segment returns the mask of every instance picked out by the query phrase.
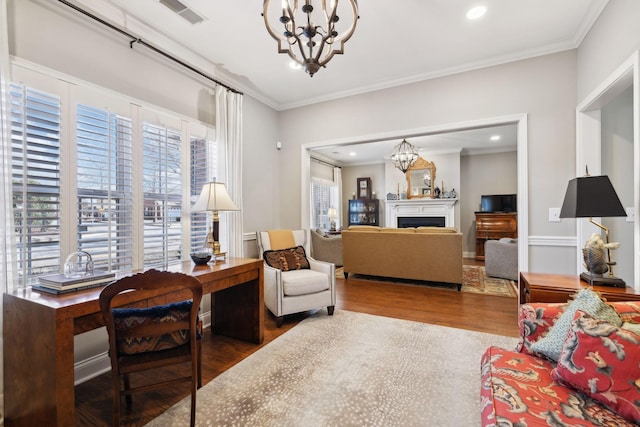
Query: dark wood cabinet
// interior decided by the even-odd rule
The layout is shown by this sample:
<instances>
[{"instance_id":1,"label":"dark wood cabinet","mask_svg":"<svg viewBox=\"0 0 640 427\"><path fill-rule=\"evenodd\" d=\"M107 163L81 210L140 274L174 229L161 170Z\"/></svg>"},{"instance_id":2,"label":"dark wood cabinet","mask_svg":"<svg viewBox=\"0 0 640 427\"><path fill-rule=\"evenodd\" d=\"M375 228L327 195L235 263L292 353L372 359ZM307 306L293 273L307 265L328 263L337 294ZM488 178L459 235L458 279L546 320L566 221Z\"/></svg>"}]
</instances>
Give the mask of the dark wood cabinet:
<instances>
[{"instance_id":1,"label":"dark wood cabinet","mask_svg":"<svg viewBox=\"0 0 640 427\"><path fill-rule=\"evenodd\" d=\"M522 272L520 272L520 303L535 303L539 302L550 303L566 303L575 293L584 288L589 287L598 293L609 302L622 301L640 301L640 293L636 293L632 287L619 288L607 286L591 286L587 283L581 280L579 275L569 275Z\"/></svg>"},{"instance_id":2,"label":"dark wood cabinet","mask_svg":"<svg viewBox=\"0 0 640 427\"><path fill-rule=\"evenodd\" d=\"M379 226L379 199L359 199L355 200L349 200L348 223L349 225L368 225Z\"/></svg>"},{"instance_id":3,"label":"dark wood cabinet","mask_svg":"<svg viewBox=\"0 0 640 427\"><path fill-rule=\"evenodd\" d=\"M482 261L485 259L484 248L486 240L497 240L501 238L517 238L517 213L499 213L475 212L476 222L476 255L475 259Z\"/></svg>"}]
</instances>

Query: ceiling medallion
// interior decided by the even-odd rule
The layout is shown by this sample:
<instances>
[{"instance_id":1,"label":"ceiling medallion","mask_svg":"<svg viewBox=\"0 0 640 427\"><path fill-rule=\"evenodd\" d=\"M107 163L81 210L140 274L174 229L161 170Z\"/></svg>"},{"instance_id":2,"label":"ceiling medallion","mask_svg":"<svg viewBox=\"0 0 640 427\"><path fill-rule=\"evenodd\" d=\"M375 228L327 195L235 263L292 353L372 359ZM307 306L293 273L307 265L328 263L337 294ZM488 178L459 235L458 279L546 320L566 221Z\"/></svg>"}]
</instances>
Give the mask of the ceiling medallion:
<instances>
[{"instance_id":1,"label":"ceiling medallion","mask_svg":"<svg viewBox=\"0 0 640 427\"><path fill-rule=\"evenodd\" d=\"M281 7L270 7L271 0L264 0L262 13L267 31L278 43L278 52L287 54L304 68L311 77L322 67L324 67L335 54L343 54L345 44L353 34L359 18L357 0L315 0L321 6L317 9L313 7L312 0L281 0ZM337 13L339 3L347 3L350 7L341 8L341 13L351 9L350 21L341 21ZM283 32L275 30L280 23L283 27ZM268 19L270 15L279 17L277 21Z\"/></svg>"}]
</instances>

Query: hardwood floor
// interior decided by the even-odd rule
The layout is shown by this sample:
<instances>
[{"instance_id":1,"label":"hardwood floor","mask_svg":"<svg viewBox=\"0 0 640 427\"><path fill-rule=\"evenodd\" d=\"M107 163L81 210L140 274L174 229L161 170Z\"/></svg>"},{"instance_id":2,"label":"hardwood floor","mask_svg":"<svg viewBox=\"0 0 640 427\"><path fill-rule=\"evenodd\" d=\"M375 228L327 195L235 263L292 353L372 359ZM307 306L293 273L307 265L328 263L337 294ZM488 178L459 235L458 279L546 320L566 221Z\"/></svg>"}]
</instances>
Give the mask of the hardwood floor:
<instances>
[{"instance_id":1,"label":"hardwood floor","mask_svg":"<svg viewBox=\"0 0 640 427\"><path fill-rule=\"evenodd\" d=\"M454 288L398 284L352 279L347 281L338 279L336 283L337 297L336 309L354 311L477 331L517 337L518 333L517 320L517 299L458 292ZM202 344L203 385L290 329L310 314L304 313L285 317L284 325L278 330L273 316L265 309L265 340L261 346L205 332ZM110 426L112 421L111 380L110 374L103 374L76 387L76 406L79 426ZM123 413L123 425L142 426L188 395L188 384L167 389L134 396L131 414ZM162 375L172 375L175 370L162 371ZM464 260L468 264L474 264L473 260Z\"/></svg>"}]
</instances>

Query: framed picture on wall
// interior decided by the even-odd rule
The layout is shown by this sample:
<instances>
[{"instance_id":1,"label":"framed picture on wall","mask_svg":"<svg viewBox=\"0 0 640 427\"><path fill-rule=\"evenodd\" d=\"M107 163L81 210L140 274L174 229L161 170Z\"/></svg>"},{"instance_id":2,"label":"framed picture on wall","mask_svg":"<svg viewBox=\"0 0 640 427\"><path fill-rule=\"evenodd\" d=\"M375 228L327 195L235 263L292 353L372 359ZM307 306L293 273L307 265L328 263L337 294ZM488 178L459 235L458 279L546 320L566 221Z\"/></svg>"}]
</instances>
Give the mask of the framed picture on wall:
<instances>
[{"instance_id":1,"label":"framed picture on wall","mask_svg":"<svg viewBox=\"0 0 640 427\"><path fill-rule=\"evenodd\" d=\"M371 199L372 192L371 185L371 179L367 177L368 178L357 178L357 183L358 199Z\"/></svg>"}]
</instances>

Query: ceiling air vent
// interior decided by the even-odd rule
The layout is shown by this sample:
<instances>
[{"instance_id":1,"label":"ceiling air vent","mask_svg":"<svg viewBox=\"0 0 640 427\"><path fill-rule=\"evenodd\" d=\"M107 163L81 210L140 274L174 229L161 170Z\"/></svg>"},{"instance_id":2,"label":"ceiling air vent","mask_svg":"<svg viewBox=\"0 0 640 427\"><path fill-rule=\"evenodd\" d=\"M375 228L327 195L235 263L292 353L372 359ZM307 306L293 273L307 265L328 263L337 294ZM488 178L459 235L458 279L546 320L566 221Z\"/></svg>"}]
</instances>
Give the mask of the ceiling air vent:
<instances>
[{"instance_id":1,"label":"ceiling air vent","mask_svg":"<svg viewBox=\"0 0 640 427\"><path fill-rule=\"evenodd\" d=\"M159 2L192 24L196 24L201 22L205 19L192 10L185 4L178 0L159 0Z\"/></svg>"}]
</instances>

